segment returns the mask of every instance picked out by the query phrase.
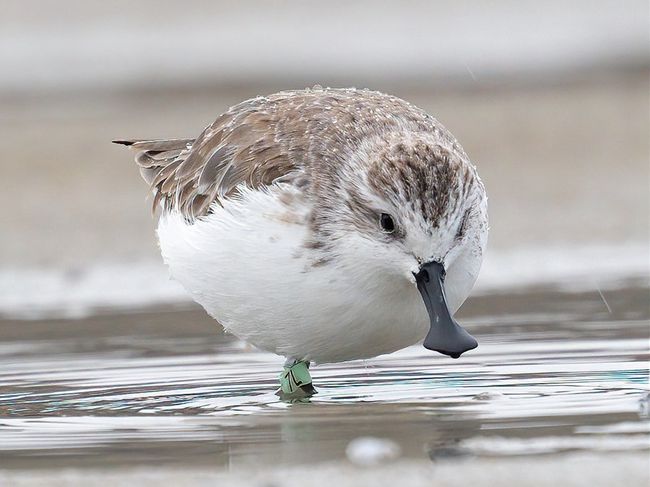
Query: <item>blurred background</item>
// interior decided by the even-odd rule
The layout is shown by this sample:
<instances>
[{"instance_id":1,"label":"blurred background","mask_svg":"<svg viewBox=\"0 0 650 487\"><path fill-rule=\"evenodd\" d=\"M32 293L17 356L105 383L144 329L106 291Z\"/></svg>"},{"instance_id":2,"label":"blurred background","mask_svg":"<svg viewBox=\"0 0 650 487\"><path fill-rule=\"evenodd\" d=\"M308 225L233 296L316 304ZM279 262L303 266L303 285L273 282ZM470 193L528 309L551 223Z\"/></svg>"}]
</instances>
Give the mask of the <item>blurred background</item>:
<instances>
[{"instance_id":1,"label":"blurred background","mask_svg":"<svg viewBox=\"0 0 650 487\"><path fill-rule=\"evenodd\" d=\"M304 1L142 0L138 1L0 0L0 485L119 485L320 486L398 485L493 486L572 485L596 487L649 485L650 406L648 333L650 318L650 9L647 0L498 0ZM158 252L149 192L127 148L111 144L113 139L195 137L228 107L253 96L315 85L377 89L407 99L437 117L456 136L478 169L488 191L491 229L488 250L477 286L458 316L481 346L456 362L416 345L376 359L313 367L318 393L309 404L286 404L274 394L283 358L253 349L221 331L169 276Z\"/></svg>"},{"instance_id":2,"label":"blurred background","mask_svg":"<svg viewBox=\"0 0 650 487\"><path fill-rule=\"evenodd\" d=\"M156 303L183 303L188 300L180 287L168 280L157 250L147 186L140 178L130 152L109 142L118 138L194 137L227 107L255 95L311 86L356 87L384 91L409 100L435 116L455 134L477 167L488 189L491 221L490 248L478 289L479 293L543 282L595 288L624 277L647 278L649 269L650 45L648 2L642 0L525 2L521 1L263 1L36 1L2 0L0 7L0 207L0 316L27 318L59 315L82 316L104 307L138 307Z\"/></svg>"}]
</instances>

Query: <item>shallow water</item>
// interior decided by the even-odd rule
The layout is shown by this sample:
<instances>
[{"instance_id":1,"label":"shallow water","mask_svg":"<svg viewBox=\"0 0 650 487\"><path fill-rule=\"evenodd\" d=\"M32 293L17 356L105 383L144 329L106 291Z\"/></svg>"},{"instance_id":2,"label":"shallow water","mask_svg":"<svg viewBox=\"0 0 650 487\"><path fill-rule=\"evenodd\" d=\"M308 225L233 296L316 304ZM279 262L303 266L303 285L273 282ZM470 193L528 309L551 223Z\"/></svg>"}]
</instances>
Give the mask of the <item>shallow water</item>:
<instances>
[{"instance_id":1,"label":"shallow water","mask_svg":"<svg viewBox=\"0 0 650 487\"><path fill-rule=\"evenodd\" d=\"M346 445L357 436L371 436L395 440L406 459L428 458L435 462L458 458L522 456L581 451L646 451L650 449L648 362L648 287L638 283L604 292L607 307L597 292L571 294L545 288L473 298L462 311L461 320L480 341L479 348L454 361L418 346L371 360L315 367L312 374L319 393L306 403L283 403L274 393L282 358L252 350L222 332L199 310L191 309L104 315L78 321L0 321L0 468L39 468L68 466L101 467L161 464L222 466L228 468L307 464L345 459Z\"/></svg>"}]
</instances>

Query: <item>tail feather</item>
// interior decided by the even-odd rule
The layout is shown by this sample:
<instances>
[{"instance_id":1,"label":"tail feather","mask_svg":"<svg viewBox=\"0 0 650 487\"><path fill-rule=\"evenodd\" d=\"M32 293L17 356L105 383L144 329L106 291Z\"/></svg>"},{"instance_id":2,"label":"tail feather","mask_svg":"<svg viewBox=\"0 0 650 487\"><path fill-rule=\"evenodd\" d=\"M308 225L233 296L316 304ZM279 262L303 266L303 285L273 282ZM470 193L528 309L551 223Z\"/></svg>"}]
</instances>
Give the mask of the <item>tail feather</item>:
<instances>
[{"instance_id":1,"label":"tail feather","mask_svg":"<svg viewBox=\"0 0 650 487\"><path fill-rule=\"evenodd\" d=\"M142 178L148 183L156 196L162 191L162 186L169 175L188 155L194 141L194 139L173 139L151 140L115 140L111 142L126 146L136 151L135 161L139 167ZM160 198L156 197L154 200L154 210Z\"/></svg>"},{"instance_id":2,"label":"tail feather","mask_svg":"<svg viewBox=\"0 0 650 487\"><path fill-rule=\"evenodd\" d=\"M131 139L129 140L113 140L112 142L116 144L124 145L137 150L166 151L175 149L184 148L188 145L191 145L194 141L194 139L169 139L149 140Z\"/></svg>"}]
</instances>

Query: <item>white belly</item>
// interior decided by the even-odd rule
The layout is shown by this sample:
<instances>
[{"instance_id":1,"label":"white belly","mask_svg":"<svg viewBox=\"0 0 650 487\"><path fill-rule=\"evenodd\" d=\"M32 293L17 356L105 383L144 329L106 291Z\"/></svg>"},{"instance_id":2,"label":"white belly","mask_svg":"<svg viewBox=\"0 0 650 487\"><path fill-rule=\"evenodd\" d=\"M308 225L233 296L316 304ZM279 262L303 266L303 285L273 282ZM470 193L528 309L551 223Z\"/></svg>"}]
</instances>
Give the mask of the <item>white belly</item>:
<instances>
[{"instance_id":1,"label":"white belly","mask_svg":"<svg viewBox=\"0 0 650 487\"><path fill-rule=\"evenodd\" d=\"M428 329L426 310L414 285L405 279L387 275L357 275L338 266L335 260L315 267L310 260L310 251L304 247L308 231L300 212L288 216L286 208L270 193L248 192L239 202L227 202L205 218L190 225L176 212L161 216L158 232L162 254L172 274L213 317L228 331L262 349L292 358L307 359L320 363L366 358L401 349L423 339Z\"/></svg>"}]
</instances>

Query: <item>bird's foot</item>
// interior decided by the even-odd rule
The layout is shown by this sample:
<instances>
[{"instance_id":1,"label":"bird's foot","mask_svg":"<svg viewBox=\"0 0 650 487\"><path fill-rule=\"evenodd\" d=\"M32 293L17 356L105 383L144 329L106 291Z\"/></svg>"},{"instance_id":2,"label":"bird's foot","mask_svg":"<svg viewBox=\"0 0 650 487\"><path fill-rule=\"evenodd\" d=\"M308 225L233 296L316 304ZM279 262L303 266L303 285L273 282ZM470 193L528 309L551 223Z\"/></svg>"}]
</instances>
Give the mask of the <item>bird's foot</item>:
<instances>
[{"instance_id":1,"label":"bird's foot","mask_svg":"<svg viewBox=\"0 0 650 487\"><path fill-rule=\"evenodd\" d=\"M297 360L289 360L284 364L284 369L279 378L280 382L280 388L276 393L281 399L290 401L303 399L312 396L317 392L313 386L311 376L309 372L309 361Z\"/></svg>"}]
</instances>

